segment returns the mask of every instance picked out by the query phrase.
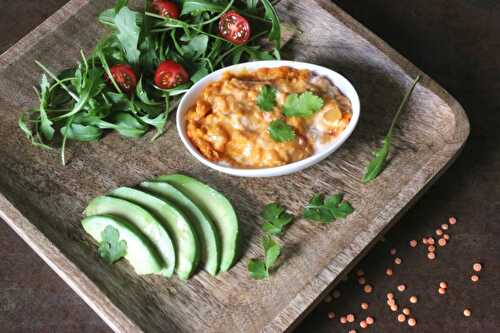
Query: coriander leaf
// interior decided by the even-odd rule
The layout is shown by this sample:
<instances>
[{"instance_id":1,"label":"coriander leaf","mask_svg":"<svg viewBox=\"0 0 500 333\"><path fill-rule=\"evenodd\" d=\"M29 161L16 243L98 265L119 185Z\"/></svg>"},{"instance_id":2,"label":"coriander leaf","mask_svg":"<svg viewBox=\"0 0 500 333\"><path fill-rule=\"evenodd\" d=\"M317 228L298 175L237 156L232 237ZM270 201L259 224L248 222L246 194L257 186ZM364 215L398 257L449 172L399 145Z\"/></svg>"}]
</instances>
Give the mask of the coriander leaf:
<instances>
[{"instance_id":1,"label":"coriander leaf","mask_svg":"<svg viewBox=\"0 0 500 333\"><path fill-rule=\"evenodd\" d=\"M264 17L272 21L272 26L268 36L269 40L274 41L276 49L280 49L281 45L281 26L279 17L275 9L270 0L261 0L264 6L265 12Z\"/></svg>"},{"instance_id":2,"label":"coriander leaf","mask_svg":"<svg viewBox=\"0 0 500 333\"><path fill-rule=\"evenodd\" d=\"M262 215L263 219L267 222L262 225L263 230L267 233L274 235L280 234L283 232L283 228L293 220L293 215L286 212L285 208L278 203L272 203L265 206Z\"/></svg>"},{"instance_id":3,"label":"coriander leaf","mask_svg":"<svg viewBox=\"0 0 500 333\"><path fill-rule=\"evenodd\" d=\"M348 201L343 201L343 194L338 194L324 198L319 194L315 194L308 204L305 206L303 214L304 218L308 220L326 224L330 223L336 219L346 218L349 215L355 211Z\"/></svg>"},{"instance_id":4,"label":"coriander leaf","mask_svg":"<svg viewBox=\"0 0 500 333\"><path fill-rule=\"evenodd\" d=\"M125 256L127 252L127 244L125 240L119 240L119 231L115 228L109 225L100 233L102 240L99 245L98 252L99 256L106 262L111 264L119 260Z\"/></svg>"},{"instance_id":5,"label":"coriander leaf","mask_svg":"<svg viewBox=\"0 0 500 333\"><path fill-rule=\"evenodd\" d=\"M135 65L139 62L140 52L138 49L139 39L140 34L141 30L137 23L137 18L140 14L131 10L127 7L123 7L116 15L114 21L118 32L116 36L120 42L130 64Z\"/></svg>"},{"instance_id":6,"label":"coriander leaf","mask_svg":"<svg viewBox=\"0 0 500 333\"><path fill-rule=\"evenodd\" d=\"M400 115L404 109L413 91L420 80L420 76L417 76L412 85L405 95L393 119L388 132L385 138L384 138L382 147L378 149L373 153L374 157L367 166L364 173L362 180L364 183L368 183L378 177L378 176L382 171L385 165L389 152L392 141L392 133L394 129L396 123Z\"/></svg>"},{"instance_id":7,"label":"coriander leaf","mask_svg":"<svg viewBox=\"0 0 500 333\"><path fill-rule=\"evenodd\" d=\"M250 274L250 275L253 279L260 280L264 279L268 277L268 274L264 261L256 259L250 259L249 263L248 264L248 270Z\"/></svg>"},{"instance_id":8,"label":"coriander leaf","mask_svg":"<svg viewBox=\"0 0 500 333\"><path fill-rule=\"evenodd\" d=\"M281 253L281 246L276 242L269 236L264 236L263 241L263 246L265 253L265 267L267 272L269 273L269 271L275 263L279 257Z\"/></svg>"},{"instance_id":9,"label":"coriander leaf","mask_svg":"<svg viewBox=\"0 0 500 333\"><path fill-rule=\"evenodd\" d=\"M272 111L274 107L276 104L276 88L273 87L269 85L264 85L261 89L261 91L256 100L257 105L264 111Z\"/></svg>"},{"instance_id":10,"label":"coriander leaf","mask_svg":"<svg viewBox=\"0 0 500 333\"><path fill-rule=\"evenodd\" d=\"M323 106L324 102L322 98L319 97L308 91L301 94L292 94L288 96L283 107L283 114L289 117L295 116L298 117L308 117L319 111Z\"/></svg>"},{"instance_id":11,"label":"coriander leaf","mask_svg":"<svg viewBox=\"0 0 500 333\"><path fill-rule=\"evenodd\" d=\"M269 133L272 139L278 142L284 142L294 140L296 136L293 127L292 127L282 120L273 120L269 125Z\"/></svg>"}]
</instances>

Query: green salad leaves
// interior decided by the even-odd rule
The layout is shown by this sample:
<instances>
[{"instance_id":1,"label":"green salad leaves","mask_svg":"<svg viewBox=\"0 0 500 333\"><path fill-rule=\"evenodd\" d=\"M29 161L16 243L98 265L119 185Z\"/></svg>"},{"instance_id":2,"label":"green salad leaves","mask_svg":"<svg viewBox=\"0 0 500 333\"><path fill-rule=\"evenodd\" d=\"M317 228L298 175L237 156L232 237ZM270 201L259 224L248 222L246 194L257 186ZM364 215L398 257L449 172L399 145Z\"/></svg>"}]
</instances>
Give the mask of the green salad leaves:
<instances>
[{"instance_id":1,"label":"green salad leaves","mask_svg":"<svg viewBox=\"0 0 500 333\"><path fill-rule=\"evenodd\" d=\"M178 3L180 16L175 18L162 16L152 5L150 0L145 0L143 8L129 8L127 0L118 0L113 8L109 8L99 15L99 21L110 29L110 34L98 42L93 52L87 55L82 52L80 61L74 66L58 73L38 62L43 72L39 85L35 89L38 96L38 105L19 116L19 127L32 144L47 149L61 147L61 163L65 164L65 148L68 141L97 141L112 130L127 138L140 138L153 129L157 130L152 140L162 135L165 131L169 115L176 106L180 97L195 82L217 69L244 61L280 59L281 34L280 21L270 0L233 1L186 0ZM245 43L235 44L220 36L219 21L230 11L236 12L249 22L252 34ZM178 67L167 67L177 78L171 82L158 76L158 70L164 61L170 61ZM164 81L168 84L168 89L157 84Z\"/></svg>"}]
</instances>

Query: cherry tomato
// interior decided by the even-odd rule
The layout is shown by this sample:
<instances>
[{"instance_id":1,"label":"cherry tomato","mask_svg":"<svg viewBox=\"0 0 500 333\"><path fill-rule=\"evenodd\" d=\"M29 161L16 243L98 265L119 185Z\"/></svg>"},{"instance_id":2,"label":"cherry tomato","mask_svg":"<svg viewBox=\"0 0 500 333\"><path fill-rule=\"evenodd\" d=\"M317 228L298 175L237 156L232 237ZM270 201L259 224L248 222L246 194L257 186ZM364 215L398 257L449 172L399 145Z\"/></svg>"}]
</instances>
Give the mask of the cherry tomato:
<instances>
[{"instance_id":1,"label":"cherry tomato","mask_svg":"<svg viewBox=\"0 0 500 333\"><path fill-rule=\"evenodd\" d=\"M110 68L111 73L115 81L121 90L125 93L130 93L134 91L136 87L137 83L137 77L132 67L126 64L119 64Z\"/></svg>"},{"instance_id":2,"label":"cherry tomato","mask_svg":"<svg viewBox=\"0 0 500 333\"><path fill-rule=\"evenodd\" d=\"M179 18L180 12L178 6L174 3L170 1L162 0L153 0L152 4L152 8L160 15L164 17L175 19Z\"/></svg>"},{"instance_id":3,"label":"cherry tomato","mask_svg":"<svg viewBox=\"0 0 500 333\"><path fill-rule=\"evenodd\" d=\"M166 60L159 65L156 71L155 76L155 83L159 88L164 89L170 89L176 87L176 86L185 82L190 78L186 70L179 64L171 60Z\"/></svg>"},{"instance_id":4,"label":"cherry tomato","mask_svg":"<svg viewBox=\"0 0 500 333\"><path fill-rule=\"evenodd\" d=\"M219 32L222 37L227 40L234 44L239 45L246 43L249 39L251 35L251 29L248 20L234 11L229 11L223 15L220 19L218 29L219 27Z\"/></svg>"}]
</instances>

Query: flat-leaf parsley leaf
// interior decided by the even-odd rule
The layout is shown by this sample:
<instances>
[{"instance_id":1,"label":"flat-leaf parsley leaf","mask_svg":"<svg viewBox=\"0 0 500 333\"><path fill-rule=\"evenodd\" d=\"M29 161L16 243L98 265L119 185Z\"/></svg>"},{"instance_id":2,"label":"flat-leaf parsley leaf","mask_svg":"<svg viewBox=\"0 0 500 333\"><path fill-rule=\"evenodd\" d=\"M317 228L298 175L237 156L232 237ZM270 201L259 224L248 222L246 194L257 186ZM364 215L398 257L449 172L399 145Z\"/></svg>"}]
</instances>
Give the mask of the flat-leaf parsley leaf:
<instances>
[{"instance_id":1,"label":"flat-leaf parsley leaf","mask_svg":"<svg viewBox=\"0 0 500 333\"><path fill-rule=\"evenodd\" d=\"M292 94L288 96L283 107L284 108L283 112L286 116L290 117L294 116L299 117L308 117L319 111L323 107L324 103L323 98L319 97L308 91L301 94Z\"/></svg>"},{"instance_id":2,"label":"flat-leaf parsley leaf","mask_svg":"<svg viewBox=\"0 0 500 333\"><path fill-rule=\"evenodd\" d=\"M264 260L256 259L251 259L248 264L248 270L251 277L258 280L264 279L268 277L270 268L272 268L278 259L281 254L281 246L270 237L271 236L266 235L263 239L262 243L265 253Z\"/></svg>"},{"instance_id":3,"label":"flat-leaf parsley leaf","mask_svg":"<svg viewBox=\"0 0 500 333\"><path fill-rule=\"evenodd\" d=\"M270 203L263 208L262 216L265 222L262 226L262 228L265 232L273 235L277 235L282 233L285 226L290 223L293 219L293 215L289 214L283 206L278 203Z\"/></svg>"},{"instance_id":4,"label":"flat-leaf parsley leaf","mask_svg":"<svg viewBox=\"0 0 500 333\"><path fill-rule=\"evenodd\" d=\"M303 214L304 218L308 220L326 224L330 223L337 219L345 218L353 212L354 210L350 203L343 200L343 194L338 194L324 198L321 194L316 194L305 207Z\"/></svg>"},{"instance_id":5,"label":"flat-leaf parsley leaf","mask_svg":"<svg viewBox=\"0 0 500 333\"><path fill-rule=\"evenodd\" d=\"M119 240L119 231L115 228L108 225L101 233L102 240L99 245L98 252L99 256L106 262L111 264L119 260L125 256L127 252L127 244L125 240Z\"/></svg>"},{"instance_id":6,"label":"flat-leaf parsley leaf","mask_svg":"<svg viewBox=\"0 0 500 333\"><path fill-rule=\"evenodd\" d=\"M293 127L287 124L285 121L279 119L272 121L269 125L269 133L271 137L274 141L280 142L284 142L294 140L296 136Z\"/></svg>"},{"instance_id":7,"label":"flat-leaf parsley leaf","mask_svg":"<svg viewBox=\"0 0 500 333\"><path fill-rule=\"evenodd\" d=\"M274 107L276 104L276 89L273 87L269 85L264 85L262 88L260 93L256 100L257 105L264 111L272 111Z\"/></svg>"}]
</instances>

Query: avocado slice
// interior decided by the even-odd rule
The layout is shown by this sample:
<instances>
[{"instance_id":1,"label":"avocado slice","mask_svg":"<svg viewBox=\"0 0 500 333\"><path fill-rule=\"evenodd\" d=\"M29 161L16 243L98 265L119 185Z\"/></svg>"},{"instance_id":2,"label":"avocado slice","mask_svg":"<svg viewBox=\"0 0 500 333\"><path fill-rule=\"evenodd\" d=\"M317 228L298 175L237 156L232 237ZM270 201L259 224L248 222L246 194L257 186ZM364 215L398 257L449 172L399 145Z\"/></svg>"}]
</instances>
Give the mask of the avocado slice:
<instances>
[{"instance_id":1,"label":"avocado slice","mask_svg":"<svg viewBox=\"0 0 500 333\"><path fill-rule=\"evenodd\" d=\"M204 268L210 275L216 275L220 264L221 250L221 243L219 234L210 217L197 207L191 199L173 186L165 182L143 182L139 187L144 190L164 198L172 203L182 211L188 218L192 222L199 237L200 243L200 259L204 264Z\"/></svg>"},{"instance_id":2,"label":"avocado slice","mask_svg":"<svg viewBox=\"0 0 500 333\"><path fill-rule=\"evenodd\" d=\"M153 274L158 274L166 267L164 262L162 261L154 247L140 231L130 223L122 219L116 217L105 215L96 215L84 218L81 223L85 231L93 237L99 244L102 240L101 233L107 226L111 226L118 230L120 236L120 240L125 240L127 244L127 252L125 256L134 269L136 273L140 275Z\"/></svg>"},{"instance_id":3,"label":"avocado slice","mask_svg":"<svg viewBox=\"0 0 500 333\"><path fill-rule=\"evenodd\" d=\"M157 180L169 183L185 194L190 197L193 202L202 210L206 212L212 219L216 225L220 233L222 244L222 249L220 270L224 272L229 270L233 264L237 255L238 247L239 227L236 214L229 200L223 195L207 185L187 176L179 174L160 176Z\"/></svg>"},{"instance_id":4,"label":"avocado slice","mask_svg":"<svg viewBox=\"0 0 500 333\"><path fill-rule=\"evenodd\" d=\"M127 220L140 230L151 242L159 253L162 258L165 262L166 266L159 274L169 277L173 275L176 261L174 245L171 238L164 227L148 212L144 209L137 205L125 200L106 196L100 196L91 201L85 211L86 216L99 215L112 215Z\"/></svg>"},{"instance_id":5,"label":"avocado slice","mask_svg":"<svg viewBox=\"0 0 500 333\"><path fill-rule=\"evenodd\" d=\"M176 260L176 271L179 277L184 280L188 279L195 269L198 262L199 243L197 235L194 228L181 211L172 204L155 196L136 189L125 187L121 187L111 192L109 195L115 197L129 201L146 209L166 228L173 239L177 255Z\"/></svg>"}]
</instances>

